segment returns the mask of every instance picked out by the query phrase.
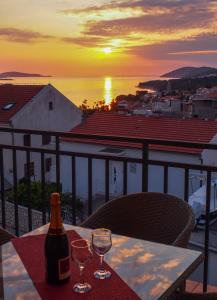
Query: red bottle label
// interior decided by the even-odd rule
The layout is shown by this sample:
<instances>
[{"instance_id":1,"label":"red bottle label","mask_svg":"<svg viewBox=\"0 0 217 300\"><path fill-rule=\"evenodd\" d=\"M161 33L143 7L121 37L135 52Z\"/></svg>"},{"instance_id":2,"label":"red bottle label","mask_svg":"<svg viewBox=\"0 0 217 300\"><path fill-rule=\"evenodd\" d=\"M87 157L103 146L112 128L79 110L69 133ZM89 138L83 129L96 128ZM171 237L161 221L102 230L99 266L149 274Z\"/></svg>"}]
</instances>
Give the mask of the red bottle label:
<instances>
[{"instance_id":1,"label":"red bottle label","mask_svg":"<svg viewBox=\"0 0 217 300\"><path fill-rule=\"evenodd\" d=\"M68 278L70 275L70 258L68 255L68 257L60 259L59 259L58 263L59 271L59 280L62 280Z\"/></svg>"}]
</instances>

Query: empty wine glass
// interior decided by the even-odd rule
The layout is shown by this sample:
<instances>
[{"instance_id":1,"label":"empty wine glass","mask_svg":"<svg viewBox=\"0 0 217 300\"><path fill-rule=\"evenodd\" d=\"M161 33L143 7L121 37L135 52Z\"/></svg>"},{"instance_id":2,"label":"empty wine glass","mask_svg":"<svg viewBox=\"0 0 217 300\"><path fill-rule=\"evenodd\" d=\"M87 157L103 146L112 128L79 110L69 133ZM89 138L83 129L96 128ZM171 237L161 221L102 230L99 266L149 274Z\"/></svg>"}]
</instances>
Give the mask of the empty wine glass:
<instances>
[{"instance_id":1,"label":"empty wine glass","mask_svg":"<svg viewBox=\"0 0 217 300\"><path fill-rule=\"evenodd\" d=\"M111 275L110 271L104 269L103 266L103 260L104 256L110 249L112 245L111 235L111 231L107 229L103 228L99 228L92 231L92 247L96 254L100 256L100 269L95 271L94 274L95 277L99 279L105 279L110 277Z\"/></svg>"},{"instance_id":2,"label":"empty wine glass","mask_svg":"<svg viewBox=\"0 0 217 300\"><path fill-rule=\"evenodd\" d=\"M71 255L73 260L78 264L80 272L80 282L75 284L73 287L73 290L78 293L85 293L91 290L91 285L88 283L84 282L83 271L85 267L86 262L91 258L92 253L90 249L90 246L88 241L84 239L77 239L79 240L72 241L71 244Z\"/></svg>"}]
</instances>

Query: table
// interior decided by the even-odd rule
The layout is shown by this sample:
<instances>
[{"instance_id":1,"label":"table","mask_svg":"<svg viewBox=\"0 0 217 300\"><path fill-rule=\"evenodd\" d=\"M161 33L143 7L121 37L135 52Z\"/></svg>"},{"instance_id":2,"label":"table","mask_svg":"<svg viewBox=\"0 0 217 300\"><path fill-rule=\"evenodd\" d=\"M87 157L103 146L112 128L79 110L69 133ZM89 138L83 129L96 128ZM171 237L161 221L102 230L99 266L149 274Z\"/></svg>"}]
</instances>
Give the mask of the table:
<instances>
[{"instance_id":1,"label":"table","mask_svg":"<svg viewBox=\"0 0 217 300\"><path fill-rule=\"evenodd\" d=\"M203 260L203 256L201 252L160 244L112 234L113 247L105 256L105 260L115 271L139 296L143 300L160 300L164 299L174 291L196 268ZM9 300L37 300L41 299L30 278L13 245L9 242L0 248L1 260L1 266L0 270L2 279L0 285L0 299ZM65 225L66 230L75 229L83 238L89 238L92 230L77 227L69 225ZM48 224L26 234L33 235L47 232Z\"/></svg>"}]
</instances>

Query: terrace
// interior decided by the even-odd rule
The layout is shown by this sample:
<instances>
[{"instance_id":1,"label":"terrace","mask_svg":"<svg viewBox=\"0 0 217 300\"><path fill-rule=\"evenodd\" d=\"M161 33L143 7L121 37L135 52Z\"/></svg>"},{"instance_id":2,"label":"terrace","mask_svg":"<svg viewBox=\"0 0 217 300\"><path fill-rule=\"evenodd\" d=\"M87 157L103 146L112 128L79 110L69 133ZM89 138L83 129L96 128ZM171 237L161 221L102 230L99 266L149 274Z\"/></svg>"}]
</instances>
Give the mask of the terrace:
<instances>
[{"instance_id":1,"label":"terrace","mask_svg":"<svg viewBox=\"0 0 217 300\"><path fill-rule=\"evenodd\" d=\"M157 166L163 169L163 193L168 193L168 189L170 177L168 176L170 168L181 169L183 172L184 183L183 188L183 199L188 202L190 194L189 189L190 176L192 172L200 172L206 179L206 210L204 226L198 228L192 235L189 247L195 249L203 250L205 259L203 263L189 279L198 281L203 284L203 290L206 291L208 285L217 285L216 279L214 276L214 266L217 258L216 254L215 243L211 229L215 227L210 219L210 208L212 179L215 175L217 171L217 167L211 165L207 165L169 161L154 160L149 158L150 147L157 145L161 147L172 147L179 148L217 150L217 145L204 143L194 143L166 140L131 138L120 136L105 136L85 134L56 132L32 130L4 128L0 128L0 135L13 137L11 141L16 141L16 137L23 137L23 135L34 136L41 139L45 136L51 136L51 143L47 146L24 146L14 142L3 142L3 137L0 146L0 155L1 221L2 227L8 229L13 232L18 236L24 233L32 230L46 223L49 219L49 212L47 209L48 198L46 189L47 189L46 167L45 161L48 154L55 158L55 190L60 192L62 184L61 171L61 157L67 157L71 162L71 189L70 193L71 199L70 205L71 211L70 218L66 221L74 225L78 225L80 220L76 208L77 189L76 162L76 158L84 158L88 161L87 176L88 180L87 185L88 202L86 203L84 216L90 215L95 209L97 205L93 193L93 162L96 160L104 160L104 195L102 200L106 202L110 200L110 170L109 166L112 161L118 161L122 163L123 173L122 189L124 194L128 194L128 163L134 163L139 164L142 170L141 175L141 191L145 192L148 191L149 175L149 166ZM61 150L60 143L62 138L66 139L71 138L82 140L82 139L139 144L142 148L142 158L111 155L85 153ZM38 162L37 169L40 174L41 190L41 208L36 211L33 206L32 201L34 194L31 183L34 179L31 168L32 155L38 158L35 160ZM21 158L26 167L25 177L27 185L28 203L24 213L18 199L18 186L20 178L20 171L18 168L18 163ZM197 291L202 287L196 282L188 281L187 289ZM8 184L6 158L10 160L12 168L10 170L11 180ZM13 199L8 203L8 195L7 188L10 185L13 193ZM9 219L8 207L13 221L13 225ZM211 287L212 292L216 287Z\"/></svg>"}]
</instances>

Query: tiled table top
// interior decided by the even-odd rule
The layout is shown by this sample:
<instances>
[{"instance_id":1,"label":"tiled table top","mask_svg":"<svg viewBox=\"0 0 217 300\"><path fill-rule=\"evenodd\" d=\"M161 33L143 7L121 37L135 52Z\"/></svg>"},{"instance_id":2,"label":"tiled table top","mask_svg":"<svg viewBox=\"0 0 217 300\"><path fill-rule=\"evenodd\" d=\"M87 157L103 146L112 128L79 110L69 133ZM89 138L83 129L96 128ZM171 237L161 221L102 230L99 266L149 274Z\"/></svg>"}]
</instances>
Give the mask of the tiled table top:
<instances>
[{"instance_id":1,"label":"tiled table top","mask_svg":"<svg viewBox=\"0 0 217 300\"><path fill-rule=\"evenodd\" d=\"M164 299L175 290L176 287L193 272L196 267L202 262L203 258L201 252L154 243L147 241L135 239L123 236L112 235L113 248L105 255L105 260L118 274L138 295L143 300L160 300ZM1 253L1 276L2 278L0 299L12 300L38 300L40 298L11 242L2 246ZM74 229L84 238L90 238L91 230L80 228L67 225L65 230ZM47 225L46 225L28 234L38 234L47 232Z\"/></svg>"}]
</instances>

